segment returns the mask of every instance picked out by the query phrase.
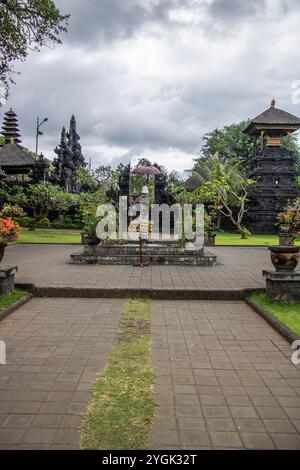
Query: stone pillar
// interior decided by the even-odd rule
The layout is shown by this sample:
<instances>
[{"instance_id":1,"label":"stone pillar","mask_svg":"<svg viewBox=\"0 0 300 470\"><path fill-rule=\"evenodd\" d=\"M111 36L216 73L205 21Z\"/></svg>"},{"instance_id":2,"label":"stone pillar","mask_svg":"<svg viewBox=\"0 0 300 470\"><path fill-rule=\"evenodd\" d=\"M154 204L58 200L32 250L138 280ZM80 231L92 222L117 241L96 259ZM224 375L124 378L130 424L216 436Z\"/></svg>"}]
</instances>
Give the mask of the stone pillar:
<instances>
[{"instance_id":1,"label":"stone pillar","mask_svg":"<svg viewBox=\"0 0 300 470\"><path fill-rule=\"evenodd\" d=\"M266 293L268 298L276 302L300 302L300 272L281 272L267 271L263 271L263 275L266 279Z\"/></svg>"}]
</instances>

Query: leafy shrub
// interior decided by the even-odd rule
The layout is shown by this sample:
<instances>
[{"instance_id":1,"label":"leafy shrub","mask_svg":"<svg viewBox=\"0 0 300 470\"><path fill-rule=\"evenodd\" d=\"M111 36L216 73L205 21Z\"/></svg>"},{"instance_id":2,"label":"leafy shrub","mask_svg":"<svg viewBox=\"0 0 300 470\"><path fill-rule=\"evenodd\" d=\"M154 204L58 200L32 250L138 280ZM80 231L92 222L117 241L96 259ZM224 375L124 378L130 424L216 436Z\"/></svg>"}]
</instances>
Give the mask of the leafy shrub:
<instances>
[{"instance_id":1,"label":"leafy shrub","mask_svg":"<svg viewBox=\"0 0 300 470\"><path fill-rule=\"evenodd\" d=\"M38 221L37 226L37 228L44 229L49 229L51 226L51 224L48 218L42 218L42 219Z\"/></svg>"},{"instance_id":2,"label":"leafy shrub","mask_svg":"<svg viewBox=\"0 0 300 470\"><path fill-rule=\"evenodd\" d=\"M22 216L17 219L19 224L21 227L30 228L32 227L33 222L31 218L27 216Z\"/></svg>"},{"instance_id":3,"label":"leafy shrub","mask_svg":"<svg viewBox=\"0 0 300 470\"><path fill-rule=\"evenodd\" d=\"M21 207L17 205L8 204L4 206L0 213L1 217L5 218L9 218L18 219L21 217L25 216L26 214Z\"/></svg>"},{"instance_id":4,"label":"leafy shrub","mask_svg":"<svg viewBox=\"0 0 300 470\"><path fill-rule=\"evenodd\" d=\"M82 223L79 216L60 215L57 219L56 219L52 222L51 226L54 228L59 229L68 229L73 230L82 229L83 224Z\"/></svg>"}]
</instances>

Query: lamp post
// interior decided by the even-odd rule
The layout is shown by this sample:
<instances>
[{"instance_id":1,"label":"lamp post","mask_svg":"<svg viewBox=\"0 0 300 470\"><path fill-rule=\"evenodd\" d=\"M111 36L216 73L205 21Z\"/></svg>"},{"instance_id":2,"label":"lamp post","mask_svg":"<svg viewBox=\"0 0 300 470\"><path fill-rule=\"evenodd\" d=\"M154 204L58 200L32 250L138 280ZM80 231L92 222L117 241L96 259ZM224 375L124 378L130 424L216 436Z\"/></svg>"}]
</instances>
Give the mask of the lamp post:
<instances>
[{"instance_id":1,"label":"lamp post","mask_svg":"<svg viewBox=\"0 0 300 470\"><path fill-rule=\"evenodd\" d=\"M40 130L41 126L46 122L48 121L48 118L44 118L42 122L39 121L39 117L37 118L36 135L36 155L38 155L38 148L39 136L44 134Z\"/></svg>"}]
</instances>

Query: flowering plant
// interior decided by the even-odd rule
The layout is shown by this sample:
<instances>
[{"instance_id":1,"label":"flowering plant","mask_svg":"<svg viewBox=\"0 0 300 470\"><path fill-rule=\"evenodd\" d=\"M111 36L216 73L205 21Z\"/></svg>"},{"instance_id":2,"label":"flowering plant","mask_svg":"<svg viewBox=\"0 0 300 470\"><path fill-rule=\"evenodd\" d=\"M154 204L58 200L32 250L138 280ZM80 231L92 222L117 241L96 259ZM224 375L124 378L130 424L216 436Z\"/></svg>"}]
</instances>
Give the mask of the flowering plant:
<instances>
[{"instance_id":1,"label":"flowering plant","mask_svg":"<svg viewBox=\"0 0 300 470\"><path fill-rule=\"evenodd\" d=\"M14 222L11 218L0 218L0 242L1 244L5 244L14 240L19 236L19 233L21 229L18 223Z\"/></svg>"},{"instance_id":2,"label":"flowering plant","mask_svg":"<svg viewBox=\"0 0 300 470\"><path fill-rule=\"evenodd\" d=\"M295 204L294 205L290 205L282 212L278 215L277 219L279 224L286 224L290 226L290 231L293 232L298 232L300 229L300 200L297 200Z\"/></svg>"},{"instance_id":3,"label":"flowering plant","mask_svg":"<svg viewBox=\"0 0 300 470\"><path fill-rule=\"evenodd\" d=\"M6 219L9 218L17 218L26 216L26 214L20 206L8 204L4 206L4 207L0 212L0 217L2 217Z\"/></svg>"}]
</instances>

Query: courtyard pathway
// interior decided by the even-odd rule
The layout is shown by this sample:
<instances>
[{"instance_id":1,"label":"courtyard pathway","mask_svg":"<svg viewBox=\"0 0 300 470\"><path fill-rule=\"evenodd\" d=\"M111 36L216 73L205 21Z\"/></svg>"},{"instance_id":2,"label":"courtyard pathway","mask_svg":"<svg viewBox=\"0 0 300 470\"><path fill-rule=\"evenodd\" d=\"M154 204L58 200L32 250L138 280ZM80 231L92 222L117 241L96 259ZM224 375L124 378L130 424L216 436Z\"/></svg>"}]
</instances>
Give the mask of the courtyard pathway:
<instances>
[{"instance_id":1,"label":"courtyard pathway","mask_svg":"<svg viewBox=\"0 0 300 470\"><path fill-rule=\"evenodd\" d=\"M151 439L151 448L174 449L263 448L300 449L300 368L291 364L291 346L269 325L243 302L191 301L152 301L152 354L154 370L156 376L155 393L156 413ZM0 449L68 449L79 448L78 427L91 396L91 387L98 373L104 369L118 327L124 301L116 299L49 299L35 298L0 322L0 339L6 341L8 365L0 367ZM4 262L8 265L18 265L17 283L33 283L41 287L135 288L200 289L226 289L263 287L262 268L271 268L267 248L212 248L219 258L219 265L213 268L158 266L141 269L128 266L78 266L69 264L69 255L79 248L75 246L15 245L7 249Z\"/></svg>"},{"instance_id":2,"label":"courtyard pathway","mask_svg":"<svg viewBox=\"0 0 300 470\"><path fill-rule=\"evenodd\" d=\"M53 245L15 245L8 248L5 253L4 264L9 265L18 265L19 269L17 276L17 282L26 283L33 283L41 287L136 288L171 289L226 289L263 287L265 282L262 276L262 269L271 269L270 257L267 248L237 247L215 247L209 250L218 255L219 264L215 267L154 266L143 269L130 266L96 266L92 265L82 266L69 264L70 254L81 250L81 246Z\"/></svg>"},{"instance_id":3,"label":"courtyard pathway","mask_svg":"<svg viewBox=\"0 0 300 470\"><path fill-rule=\"evenodd\" d=\"M242 302L154 301L152 305L152 356L156 382L154 392L156 407L155 419L151 440L152 448L173 449L260 448L300 449L300 368L292 365L290 358L292 351L290 345L261 318ZM34 299L0 322L0 338L6 342L8 365L0 367L0 449L75 449L79 447L78 432L82 414L88 405L92 383L105 366L117 329L123 306L123 300L95 299Z\"/></svg>"},{"instance_id":4,"label":"courtyard pathway","mask_svg":"<svg viewBox=\"0 0 300 470\"><path fill-rule=\"evenodd\" d=\"M169 449L216 449L220 448L251 449L300 449L300 366L296 367L291 364L291 346L260 317L243 302L206 302L154 301L152 305L153 313L152 317L153 363L157 378L155 388L156 416L151 442L152 448Z\"/></svg>"},{"instance_id":5,"label":"courtyard pathway","mask_svg":"<svg viewBox=\"0 0 300 470\"><path fill-rule=\"evenodd\" d=\"M82 413L86 409L91 396L91 387L96 378L96 374L101 372L105 366L118 326L123 304L121 300L39 299L34 299L0 322L0 339L6 341L7 353L7 365L0 367L0 449L79 449L78 432Z\"/></svg>"}]
</instances>

